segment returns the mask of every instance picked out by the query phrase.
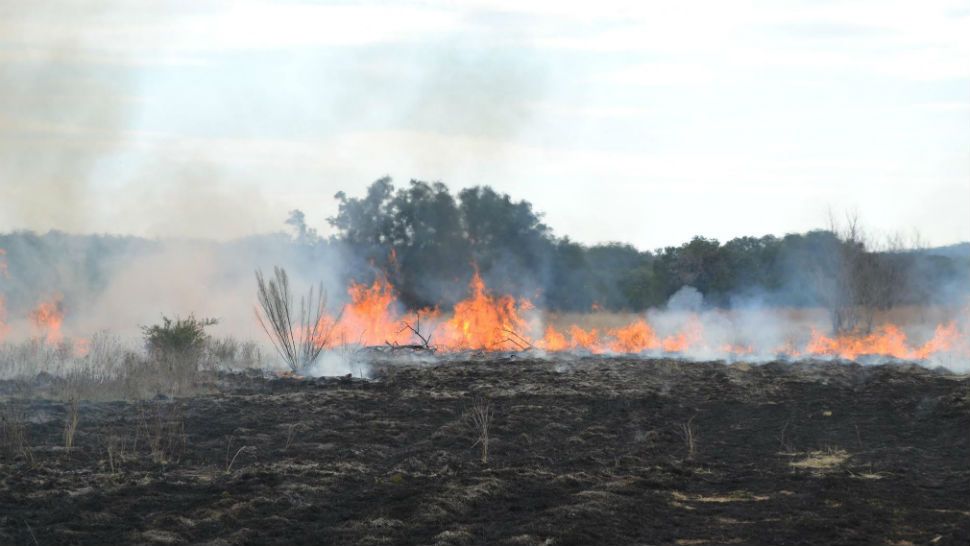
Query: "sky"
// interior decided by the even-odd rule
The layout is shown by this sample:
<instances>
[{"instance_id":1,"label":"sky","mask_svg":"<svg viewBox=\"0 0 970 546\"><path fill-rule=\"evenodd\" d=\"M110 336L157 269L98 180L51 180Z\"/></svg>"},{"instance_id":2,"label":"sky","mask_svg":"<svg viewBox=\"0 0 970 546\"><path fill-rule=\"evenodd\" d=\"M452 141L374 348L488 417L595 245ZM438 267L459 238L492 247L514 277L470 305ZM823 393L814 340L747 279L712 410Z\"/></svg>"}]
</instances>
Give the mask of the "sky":
<instances>
[{"instance_id":1,"label":"sky","mask_svg":"<svg viewBox=\"0 0 970 546\"><path fill-rule=\"evenodd\" d=\"M454 190L483 183L533 203L556 233L586 243L624 241L644 249L679 244L699 235L725 240L739 236L798 232L827 225L829 214L857 214L875 240L898 232L936 246L970 240L970 2L870 0L858 1L562 1L494 0L395 2L58 0L41 2L0 0L0 231L24 229L223 239L282 230L288 211L297 207L325 235L337 190L360 196L372 181L389 174L401 186L411 179L445 182Z\"/></svg>"}]
</instances>

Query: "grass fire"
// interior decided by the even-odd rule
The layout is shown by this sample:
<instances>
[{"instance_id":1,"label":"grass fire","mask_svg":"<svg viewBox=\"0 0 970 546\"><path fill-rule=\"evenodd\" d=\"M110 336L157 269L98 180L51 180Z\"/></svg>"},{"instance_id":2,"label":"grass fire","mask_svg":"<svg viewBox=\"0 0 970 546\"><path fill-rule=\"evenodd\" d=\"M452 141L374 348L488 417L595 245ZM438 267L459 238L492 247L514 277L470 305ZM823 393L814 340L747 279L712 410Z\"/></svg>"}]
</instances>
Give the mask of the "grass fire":
<instances>
[{"instance_id":1,"label":"grass fire","mask_svg":"<svg viewBox=\"0 0 970 546\"><path fill-rule=\"evenodd\" d=\"M701 0L664 6L613 0L595 3L247 0L243 2L0 2L0 545L110 544L613 545L970 545L970 127L967 12L946 2L833 4L794 0L757 6Z\"/></svg>"}]
</instances>

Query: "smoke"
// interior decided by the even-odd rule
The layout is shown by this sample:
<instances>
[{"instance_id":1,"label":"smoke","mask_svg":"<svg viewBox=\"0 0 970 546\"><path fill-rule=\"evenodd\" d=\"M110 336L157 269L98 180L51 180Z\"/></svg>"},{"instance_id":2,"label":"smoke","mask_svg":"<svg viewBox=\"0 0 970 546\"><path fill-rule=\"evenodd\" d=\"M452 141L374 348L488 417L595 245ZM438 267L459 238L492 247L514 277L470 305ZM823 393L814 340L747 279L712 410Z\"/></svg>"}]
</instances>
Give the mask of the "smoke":
<instances>
[{"instance_id":1,"label":"smoke","mask_svg":"<svg viewBox=\"0 0 970 546\"><path fill-rule=\"evenodd\" d=\"M352 350L337 350L323 351L317 361L307 370L306 374L311 377L334 376L342 376L349 375L360 378L371 376L372 368L364 358L355 355Z\"/></svg>"},{"instance_id":2,"label":"smoke","mask_svg":"<svg viewBox=\"0 0 970 546\"><path fill-rule=\"evenodd\" d=\"M87 50L83 36L64 26L64 31L44 49L24 47L9 55L0 55L0 213L6 225L42 229L58 228L76 231L84 230L93 208L89 192L92 174L96 171L100 159L117 149L127 123L131 102L128 92L128 72L114 65L91 65L81 68L76 61ZM13 33L4 36L4 43L24 41L34 19L48 15L43 3L4 2L0 7L0 13L17 14L12 23L0 27Z\"/></svg>"},{"instance_id":3,"label":"smoke","mask_svg":"<svg viewBox=\"0 0 970 546\"><path fill-rule=\"evenodd\" d=\"M700 311L703 305L703 295L694 287L685 285L672 295L669 299L666 307L668 311L677 313L692 312L696 312Z\"/></svg>"},{"instance_id":4,"label":"smoke","mask_svg":"<svg viewBox=\"0 0 970 546\"><path fill-rule=\"evenodd\" d=\"M252 158L218 148L221 139L199 137L201 125L227 140L279 136L259 134L277 116L294 122L300 136L371 133L350 156L390 149L401 156L385 158L383 168L465 180L476 175L483 151L498 155L529 126L529 105L542 99L546 83L542 66L469 37L443 36L430 47L401 47L385 60L386 48L358 50L337 74L324 73L285 104L271 100L272 115L261 117L259 96L227 97L237 82L229 69L215 77L202 70L201 105L217 105L212 113L192 102L172 135L142 134L136 123L144 113L143 72L134 68L140 60L92 41L83 24L62 24L79 16L87 23L120 8L121 2L97 1L53 8L39 2L0 2L0 96L0 228L57 229L88 233L94 226L163 238L158 240L71 237L62 233L9 236L0 241L9 254L10 276L0 280L0 294L12 337L32 336L29 312L43 301L60 301L66 314L65 333L86 336L104 329L137 338L140 326L155 323L161 315L218 318L213 334L259 339L263 335L253 319L253 270L285 266L298 290L322 279L336 309L346 300L346 280L371 278L375 272L367 256L347 251L340 243L304 244L282 235L232 239L241 233L265 233L283 219L276 212L316 204L295 202L285 175L268 168L247 184ZM806 264L823 261L825 249L806 239L804 253L777 257L778 269L786 272L781 286L761 287L757 282L717 295L686 286L671 295L666 305L643 314L660 337L703 336L704 343L689 343L682 354L694 358L717 358L732 354L725 346L759 348L745 358L773 358L785 344L804 345L810 328L826 329L828 318L818 311L780 310L779 305L814 306L830 288ZM618 288L620 281L650 283L656 278L629 279L621 275L642 265L638 251L602 247L595 252L553 239L525 222L521 232L496 230L497 242L476 256L491 289L575 310L603 303L609 308L636 308ZM450 248L428 251L443 235L433 230L415 243L419 275L409 279L412 301L453 304L468 281L446 267L460 259L469 271L472 266ZM928 257L915 261L896 282L919 303L951 304L965 297L968 287L959 267ZM931 337L935 317L920 316L910 321L915 339ZM319 364L320 373L349 369L345 358L335 353ZM305 65L293 65L280 72L249 74L259 84ZM696 282L673 271L672 288ZM443 148L437 145L468 139L480 145ZM341 89L316 96L339 79ZM504 208L494 208L481 214L487 221ZM242 149L258 150L266 143L260 140ZM420 77L398 78L413 68ZM494 222L506 228L516 216ZM101 28L111 24L109 18L96 21Z\"/></svg>"},{"instance_id":5,"label":"smoke","mask_svg":"<svg viewBox=\"0 0 970 546\"><path fill-rule=\"evenodd\" d=\"M61 300L65 315L64 334L85 339L99 331L106 330L128 339L140 339L142 326L158 323L163 315L170 317L194 315L199 318L215 318L220 322L209 330L212 335L261 340L265 337L254 318L255 294L254 270L271 271L274 266L284 267L289 272L296 301L310 286L321 282L331 298L331 307L336 310L345 298L345 287L336 264L343 263L340 245L322 246L312 252L285 234L259 236L225 243L194 240L165 240L157 241L69 235L53 233L47 235L17 234L0 236L0 246L6 247L9 260L10 277L0 282L0 295L8 301L9 339L14 341L34 336L37 332L28 319L30 312L43 302L55 298Z\"/></svg>"}]
</instances>

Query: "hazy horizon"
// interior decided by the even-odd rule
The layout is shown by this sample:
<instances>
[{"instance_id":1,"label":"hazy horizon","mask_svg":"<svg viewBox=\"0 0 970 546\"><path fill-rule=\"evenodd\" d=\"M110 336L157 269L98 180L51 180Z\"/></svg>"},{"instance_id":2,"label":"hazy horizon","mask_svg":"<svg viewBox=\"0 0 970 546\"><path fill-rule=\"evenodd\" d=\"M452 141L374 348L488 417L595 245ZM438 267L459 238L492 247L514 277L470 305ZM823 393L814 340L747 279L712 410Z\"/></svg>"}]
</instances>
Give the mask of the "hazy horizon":
<instances>
[{"instance_id":1,"label":"hazy horizon","mask_svg":"<svg viewBox=\"0 0 970 546\"><path fill-rule=\"evenodd\" d=\"M27 231L42 236L51 233L63 233L70 236L115 237L131 237L160 242L176 242L210 244L230 243L254 237L262 237L279 235L296 236L293 226L285 225L285 217L276 229L241 234L228 237L207 237L204 233L199 235L181 234L145 234L105 231L67 231L55 227L44 230L37 230L30 228L16 228L0 231L0 235ZM780 238L792 234L802 234L812 231L830 229L827 216L826 221L799 231L794 230L774 233L762 232L739 234L730 238L720 238L699 232L682 240L666 242L660 245L649 247L639 245L631 241L615 239L609 240L585 241L550 224L552 234L558 238L567 238L572 241L588 246L598 246L614 244L630 245L642 252L653 252L668 247L676 247L688 242L695 237L717 240L722 244L738 237L753 237L758 238L769 236ZM926 240L918 230L888 232L880 233L871 231L861 220L863 235L869 245L875 250L880 250L889 243L901 242L905 248L918 248L912 245L918 243L920 249L931 248L942 248L970 244L970 239L937 244ZM312 218L307 218L307 228L317 229L322 238L341 237L325 222L314 222ZM836 221L845 225L845 216L835 216ZM541 214L543 209L532 203ZM852 210L844 214L853 214Z\"/></svg>"}]
</instances>

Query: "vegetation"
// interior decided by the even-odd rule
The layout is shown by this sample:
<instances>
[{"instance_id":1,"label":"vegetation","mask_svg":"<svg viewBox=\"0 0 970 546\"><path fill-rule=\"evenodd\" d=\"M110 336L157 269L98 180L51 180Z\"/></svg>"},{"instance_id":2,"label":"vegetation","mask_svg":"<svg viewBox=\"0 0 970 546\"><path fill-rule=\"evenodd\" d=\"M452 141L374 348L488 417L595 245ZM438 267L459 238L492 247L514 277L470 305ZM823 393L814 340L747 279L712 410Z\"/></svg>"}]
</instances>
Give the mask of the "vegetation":
<instances>
[{"instance_id":1,"label":"vegetation","mask_svg":"<svg viewBox=\"0 0 970 546\"><path fill-rule=\"evenodd\" d=\"M198 319L192 315L184 319L177 317L173 320L163 315L162 323L142 328L148 357L148 368L156 373L151 374L167 384L169 392L174 395L190 390L197 381L209 337L204 328L217 324L217 319Z\"/></svg>"},{"instance_id":2,"label":"vegetation","mask_svg":"<svg viewBox=\"0 0 970 546\"><path fill-rule=\"evenodd\" d=\"M500 292L541 298L542 305L553 310L584 311L596 307L612 310L641 310L662 304L686 284L700 290L708 304L725 305L747 300L773 306L823 306L831 310L833 329L839 331L870 327L872 311L904 304L940 303L953 293L940 287L967 286L957 281L970 273L970 253L941 256L915 248L905 249L898 237L878 246L864 234L858 216L849 215L844 222L830 221L829 229L790 235L736 238L725 243L699 236L681 245L644 252L622 242L588 246L555 236L529 202L517 201L486 186L464 189L454 197L445 185L412 180L406 188L396 189L387 177L374 182L363 197L353 198L338 192L338 213L328 220L338 234L327 242L314 235L308 241L302 213L296 210L298 233L308 245L349 245L349 254L359 256L389 273L404 302L412 308L452 302L463 293L465 283L477 265L490 287Z\"/></svg>"},{"instance_id":3,"label":"vegetation","mask_svg":"<svg viewBox=\"0 0 970 546\"><path fill-rule=\"evenodd\" d=\"M184 357L199 357L203 351L209 338L204 328L217 324L218 319L198 319L191 315L185 319L177 317L173 320L163 315L161 324L142 327L146 348L150 354L155 356L176 355Z\"/></svg>"},{"instance_id":4,"label":"vegetation","mask_svg":"<svg viewBox=\"0 0 970 546\"><path fill-rule=\"evenodd\" d=\"M271 234L225 243L208 243L205 249L222 268L212 274L215 281L232 287L247 284L245 263L285 263L303 275L331 272L335 283L370 282L375 275L386 273L407 307L448 306L462 298L476 266L492 290L530 298L535 304L554 311L588 311L593 308L618 311L638 311L663 304L685 284L700 290L707 305L726 306L741 302L790 307L827 307L831 312L833 330L866 329L873 310L899 306L949 303L967 297L970 274L970 243L939 249L921 249L919 244L902 245L898 238L880 241L865 233L858 218L847 218L819 230L781 236L740 237L725 242L698 236L680 245L647 250L616 242L587 246L553 232L533 205L483 185L453 192L444 184L413 180L401 188L384 177L370 185L360 197L337 193L337 212L328 220L335 234L325 238L307 225L307 213L294 210L286 222L293 235ZM111 286L121 263L137 263L141 256L157 255L163 243L134 238L18 232L0 235L0 247L6 250L7 273L0 284L8 316L25 316L53 291L61 292L67 312L97 304L99 292Z\"/></svg>"},{"instance_id":5,"label":"vegetation","mask_svg":"<svg viewBox=\"0 0 970 546\"><path fill-rule=\"evenodd\" d=\"M256 313L258 321L283 359L294 372L304 372L316 361L323 349L330 345L330 336L336 323L325 321L326 307L326 296L321 283L316 293L312 286L307 296L300 301L300 312L297 317L293 317L293 299L290 291L288 277L284 268L274 267L275 278L267 282L259 270L256 275L258 289L257 293L260 306Z\"/></svg>"}]
</instances>

